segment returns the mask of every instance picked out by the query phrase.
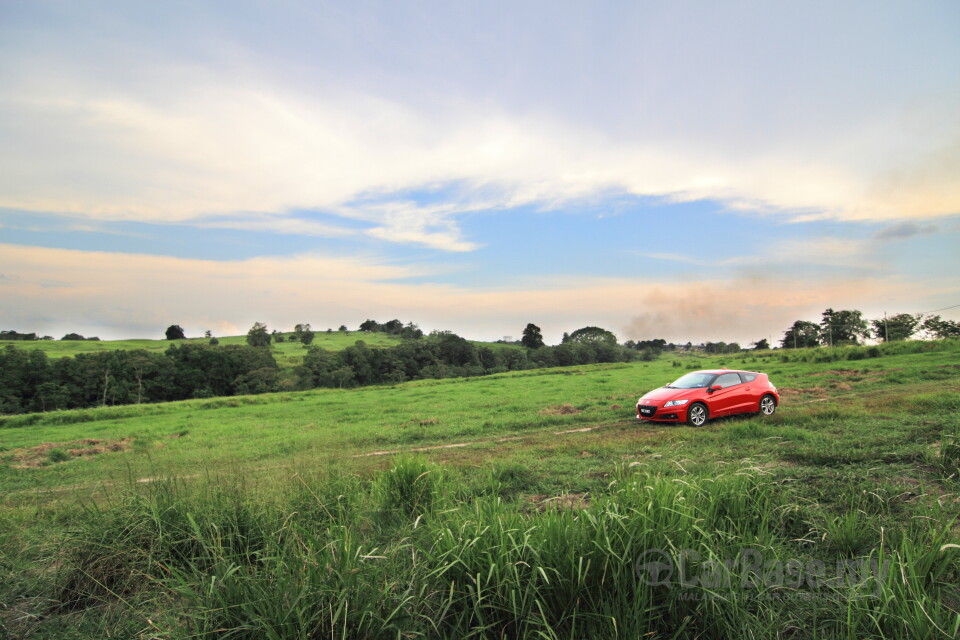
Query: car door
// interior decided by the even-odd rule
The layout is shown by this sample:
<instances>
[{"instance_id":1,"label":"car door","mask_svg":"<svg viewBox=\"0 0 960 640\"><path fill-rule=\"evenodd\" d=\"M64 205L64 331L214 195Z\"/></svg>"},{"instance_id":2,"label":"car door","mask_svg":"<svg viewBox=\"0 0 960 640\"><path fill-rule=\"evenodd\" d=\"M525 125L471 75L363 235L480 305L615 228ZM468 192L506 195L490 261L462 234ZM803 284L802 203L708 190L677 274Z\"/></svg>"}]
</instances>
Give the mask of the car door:
<instances>
[{"instance_id":1,"label":"car door","mask_svg":"<svg viewBox=\"0 0 960 640\"><path fill-rule=\"evenodd\" d=\"M760 389L760 385L754 384L758 374L741 372L739 375L743 381L742 391L739 395L740 401L735 409L735 413L742 413L753 412L757 410L759 405L759 400L762 393Z\"/></svg>"},{"instance_id":2,"label":"car door","mask_svg":"<svg viewBox=\"0 0 960 640\"><path fill-rule=\"evenodd\" d=\"M743 401L742 397L743 385L738 373L731 372L722 374L712 383L711 387L719 386L722 388L712 392L709 397L708 405L711 416L721 416L736 412L738 407Z\"/></svg>"}]
</instances>

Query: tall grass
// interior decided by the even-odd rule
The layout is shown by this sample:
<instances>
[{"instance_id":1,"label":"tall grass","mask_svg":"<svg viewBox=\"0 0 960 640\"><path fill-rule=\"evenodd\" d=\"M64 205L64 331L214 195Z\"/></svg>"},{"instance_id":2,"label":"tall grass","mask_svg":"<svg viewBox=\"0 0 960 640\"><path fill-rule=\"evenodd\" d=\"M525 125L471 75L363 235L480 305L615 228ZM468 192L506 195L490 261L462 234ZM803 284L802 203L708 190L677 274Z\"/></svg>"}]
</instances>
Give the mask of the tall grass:
<instances>
[{"instance_id":1,"label":"tall grass","mask_svg":"<svg viewBox=\"0 0 960 640\"><path fill-rule=\"evenodd\" d=\"M937 520L937 508L881 541L857 536L866 521L853 503L827 526L827 537L810 534L820 517L817 506L802 507L791 490L747 471L669 475L621 470L606 490L578 508L531 509L524 500L508 500L491 490L509 469L486 474L474 485L446 469L417 459L405 459L368 481L336 474L295 475L277 491L254 495L240 480L157 483L108 507L92 510L66 546L59 595L62 606L83 607L95 602L132 601L150 594L178 601L180 613L162 631L173 638L581 638L696 637L701 638L846 637L933 638L956 633L960 620L955 608L959 565L949 528ZM812 581L808 567L840 561L877 569L851 572L851 579ZM667 578L650 568L670 567Z\"/></svg>"}]
</instances>

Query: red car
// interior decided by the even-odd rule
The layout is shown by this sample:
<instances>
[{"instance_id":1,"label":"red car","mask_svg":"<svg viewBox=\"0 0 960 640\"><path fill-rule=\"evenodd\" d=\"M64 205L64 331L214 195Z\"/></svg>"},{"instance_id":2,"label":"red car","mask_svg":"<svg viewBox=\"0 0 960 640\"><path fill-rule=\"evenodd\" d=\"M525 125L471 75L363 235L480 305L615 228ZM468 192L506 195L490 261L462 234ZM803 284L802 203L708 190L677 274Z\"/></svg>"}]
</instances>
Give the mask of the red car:
<instances>
[{"instance_id":1,"label":"red car","mask_svg":"<svg viewBox=\"0 0 960 640\"><path fill-rule=\"evenodd\" d=\"M705 370L688 373L672 383L647 393L639 400L636 407L638 419L658 421L685 422L693 426L702 426L711 418L743 413L758 413L772 415L781 401L776 389L770 382L766 373L722 369L718 370Z\"/></svg>"}]
</instances>

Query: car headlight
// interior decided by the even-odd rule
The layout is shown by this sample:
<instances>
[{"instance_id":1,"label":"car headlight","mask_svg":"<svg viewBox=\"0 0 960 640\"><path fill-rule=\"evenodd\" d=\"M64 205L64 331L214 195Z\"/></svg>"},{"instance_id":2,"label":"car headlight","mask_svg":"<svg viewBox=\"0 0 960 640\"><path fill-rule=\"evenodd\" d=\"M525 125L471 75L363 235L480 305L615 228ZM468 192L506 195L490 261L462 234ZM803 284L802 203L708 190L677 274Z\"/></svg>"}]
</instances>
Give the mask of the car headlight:
<instances>
[{"instance_id":1,"label":"car headlight","mask_svg":"<svg viewBox=\"0 0 960 640\"><path fill-rule=\"evenodd\" d=\"M664 406L665 407L681 406L686 404L690 401L687 399L683 399L681 400L674 400L666 402Z\"/></svg>"}]
</instances>

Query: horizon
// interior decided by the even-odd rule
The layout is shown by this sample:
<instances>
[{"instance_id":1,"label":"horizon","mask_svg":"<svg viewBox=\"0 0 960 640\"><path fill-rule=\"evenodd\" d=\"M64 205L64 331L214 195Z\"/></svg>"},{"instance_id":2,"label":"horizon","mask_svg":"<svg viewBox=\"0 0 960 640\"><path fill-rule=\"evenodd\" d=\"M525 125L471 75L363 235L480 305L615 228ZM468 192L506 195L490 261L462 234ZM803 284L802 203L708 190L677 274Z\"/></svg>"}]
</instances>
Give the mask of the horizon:
<instances>
[{"instance_id":1,"label":"horizon","mask_svg":"<svg viewBox=\"0 0 960 640\"><path fill-rule=\"evenodd\" d=\"M621 2L601 7L547 4L337 3L254 3L226 10L214 3L108 3L89 8L55 0L0 4L0 329L55 336L73 332L109 340L162 335L167 325L180 324L189 335L243 335L255 321L281 331L298 323L334 328L395 318L485 342L520 335L528 322L539 326L548 345L582 326L601 326L625 340L777 342L796 319L818 322L825 308L862 310L864 318L932 312L960 321L960 39L960 5L945 1L872 3L868 10L818 1L800 8L752 2L700 7Z\"/></svg>"}]
</instances>

